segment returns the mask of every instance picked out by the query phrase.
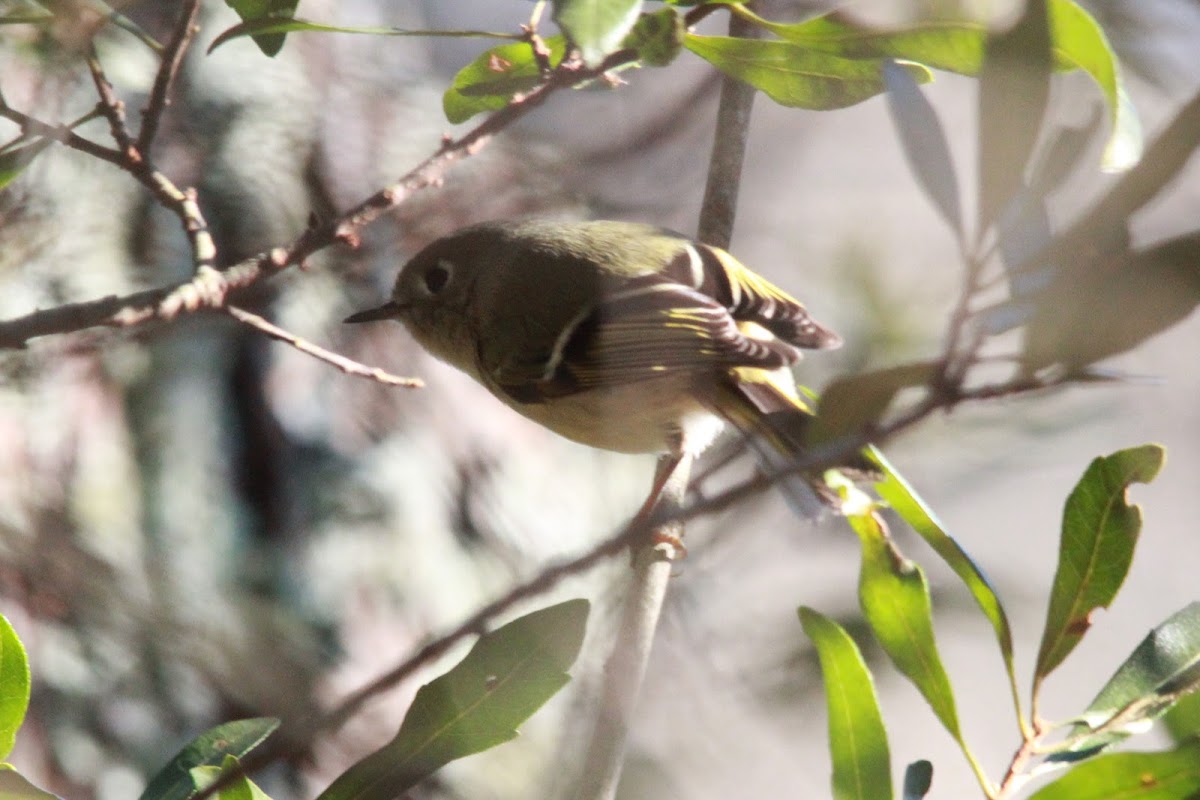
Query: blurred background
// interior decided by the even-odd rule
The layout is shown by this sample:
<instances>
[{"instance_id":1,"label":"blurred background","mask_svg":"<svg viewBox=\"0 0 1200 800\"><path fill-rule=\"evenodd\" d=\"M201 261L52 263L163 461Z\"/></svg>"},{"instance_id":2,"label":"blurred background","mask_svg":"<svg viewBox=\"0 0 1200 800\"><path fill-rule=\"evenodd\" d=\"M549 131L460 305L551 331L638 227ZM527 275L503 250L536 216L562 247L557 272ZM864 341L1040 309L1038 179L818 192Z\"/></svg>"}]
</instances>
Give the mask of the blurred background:
<instances>
[{"instance_id":1,"label":"blurred background","mask_svg":"<svg viewBox=\"0 0 1200 800\"><path fill-rule=\"evenodd\" d=\"M361 248L329 252L260 286L251 308L301 336L374 366L427 380L425 390L393 389L352 377L215 315L134 329L49 337L0 356L0 604L29 649L35 683L32 708L11 760L33 781L67 798L128 798L191 737L225 718L295 714L334 703L551 560L582 551L630 517L647 491L654 459L602 453L559 439L505 409L472 382L422 353L398 325L342 327L341 318L384 298L401 263L422 245L468 222L534 213L641 220L693 233L703 187L719 81L714 70L687 53L667 69L626 72L627 86L564 93L448 173L445 188L425 192L367 230ZM1044 713L1058 719L1078 712L1150 627L1197 597L1200 428L1199 322L1192 318L1112 364L1160 380L1078 388L965 408L934 418L884 448L995 582L1014 620L1020 675L1030 673L1052 579L1063 499L1093 456L1154 440L1169 447L1165 473L1133 494L1146 505L1146 528L1126 589L1048 686ZM803 525L772 495L690 525L688 558L678 565L631 744L622 798L827 797L829 769L819 671L794 614L805 603L856 627L857 542L841 524ZM446 130L440 91L486 42L298 34L271 60L244 38L205 56L208 42L238 19L216 0L207 3L154 156L178 185L196 185L225 265L296 237L312 212L324 218L355 203L431 154ZM802 300L848 342L801 365L799 379L818 390L835 376L937 354L961 273L954 242L911 178L881 98L832 114L787 110L758 98L732 252ZM176 281L190 275L191 257L177 223L124 173L79 153L55 146L0 194L0 317ZM559 798L567 789L585 738L628 563L621 557L521 609L584 595L595 607L574 682L526 725L518 741L451 765L413 797ZM956 578L914 538L898 530L902 547L930 571L942 650L956 687L965 733L994 777L1020 743L991 631ZM1107 27L1149 136L1200 83L1200 3L1182 0L1084 2ZM90 28L0 29L0 85L10 105L52 123L77 118L96 102L79 54ZM257 776L274 798L313 797L338 773L392 736L416 687L457 660L454 655L377 701L304 758ZM915 691L870 646L897 767L922 757L934 761L934 798L979 796L968 768ZM515 30L532 8L525 0L410 2L304 0L302 17L350 25ZM949 134L965 196L975 187L975 81L942 74L926 89ZM157 64L142 44L109 28L95 38L101 59L136 121ZM1150 242L1194 228L1200 180L1194 164L1134 222L1135 239ZM1053 198L1052 218L1068 222L1106 186L1095 141L1081 168ZM1056 78L1050 118L1068 126L1088 121L1101 99L1085 76ZM172 26L178 2L136 3L126 13L162 40ZM870 15L902 19L930 3L863 2ZM789 3L768 10L781 20L814 10ZM106 142L103 122L82 131Z\"/></svg>"}]
</instances>

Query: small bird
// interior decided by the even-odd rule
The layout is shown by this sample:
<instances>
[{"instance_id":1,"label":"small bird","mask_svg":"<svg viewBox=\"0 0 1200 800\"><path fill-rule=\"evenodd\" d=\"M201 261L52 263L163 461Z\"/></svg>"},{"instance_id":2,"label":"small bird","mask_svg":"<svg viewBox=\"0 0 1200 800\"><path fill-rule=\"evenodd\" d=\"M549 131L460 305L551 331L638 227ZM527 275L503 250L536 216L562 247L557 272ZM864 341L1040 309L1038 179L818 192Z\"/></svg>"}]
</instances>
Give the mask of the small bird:
<instances>
[{"instance_id":1,"label":"small bird","mask_svg":"<svg viewBox=\"0 0 1200 800\"><path fill-rule=\"evenodd\" d=\"M536 220L487 222L457 231L426 246L401 269L389 302L346 318L348 324L390 319L401 320L425 350L470 375L511 408L565 437L597 448L632 453L698 454L710 444L727 421L750 438L769 468L782 469L798 454L810 410L799 397L789 367L801 359L801 349L829 349L841 345L841 337L812 318L803 304L738 262L726 251L650 225L613 221Z\"/></svg>"}]
</instances>

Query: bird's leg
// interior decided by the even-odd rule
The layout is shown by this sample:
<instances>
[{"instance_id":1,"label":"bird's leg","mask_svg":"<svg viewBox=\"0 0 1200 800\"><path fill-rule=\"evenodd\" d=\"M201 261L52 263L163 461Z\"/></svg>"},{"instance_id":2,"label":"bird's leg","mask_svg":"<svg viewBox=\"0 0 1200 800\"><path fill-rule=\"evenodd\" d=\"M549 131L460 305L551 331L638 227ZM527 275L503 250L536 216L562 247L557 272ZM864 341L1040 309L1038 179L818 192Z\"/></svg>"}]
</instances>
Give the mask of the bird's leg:
<instances>
[{"instance_id":1,"label":"bird's leg","mask_svg":"<svg viewBox=\"0 0 1200 800\"><path fill-rule=\"evenodd\" d=\"M681 447L673 447L669 453L661 456L658 462L650 493L634 518L634 524L646 521L656 507L663 494L664 487L668 484L685 458L690 460L690 456L685 456ZM658 527L651 533L651 545L665 544L672 546L679 558L686 557L687 549L681 538L662 527Z\"/></svg>"}]
</instances>

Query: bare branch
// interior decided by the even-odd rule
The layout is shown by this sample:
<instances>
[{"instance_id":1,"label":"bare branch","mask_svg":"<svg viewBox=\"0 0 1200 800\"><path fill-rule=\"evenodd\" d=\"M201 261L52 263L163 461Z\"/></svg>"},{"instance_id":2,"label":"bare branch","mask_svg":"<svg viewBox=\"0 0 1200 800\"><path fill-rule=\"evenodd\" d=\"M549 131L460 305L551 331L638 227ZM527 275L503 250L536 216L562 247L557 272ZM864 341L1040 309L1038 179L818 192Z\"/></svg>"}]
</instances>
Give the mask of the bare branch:
<instances>
[{"instance_id":1,"label":"bare branch","mask_svg":"<svg viewBox=\"0 0 1200 800\"><path fill-rule=\"evenodd\" d=\"M171 38L162 56L162 61L156 76L147 106L144 112L141 126L135 147L143 156L148 158L163 112L170 101L169 93L187 50L197 30L196 20L200 5L200 0L187 0L183 8Z\"/></svg>"},{"instance_id":2,"label":"bare branch","mask_svg":"<svg viewBox=\"0 0 1200 800\"><path fill-rule=\"evenodd\" d=\"M379 368L373 368L323 348L271 323L262 317L234 306L227 306L225 310L232 317L272 338L290 345L300 351L332 365L346 374L363 377L383 384L408 388L421 388L425 385L421 379L395 376Z\"/></svg>"}]
</instances>

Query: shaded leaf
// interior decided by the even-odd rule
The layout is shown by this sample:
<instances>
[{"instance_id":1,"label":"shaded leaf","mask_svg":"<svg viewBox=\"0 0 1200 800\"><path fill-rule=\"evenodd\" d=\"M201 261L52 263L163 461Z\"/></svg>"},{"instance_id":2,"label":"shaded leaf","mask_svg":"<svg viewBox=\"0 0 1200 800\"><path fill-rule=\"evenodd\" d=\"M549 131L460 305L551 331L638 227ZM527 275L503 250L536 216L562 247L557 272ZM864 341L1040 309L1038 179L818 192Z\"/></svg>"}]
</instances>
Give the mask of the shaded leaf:
<instances>
[{"instance_id":1,"label":"shaded leaf","mask_svg":"<svg viewBox=\"0 0 1200 800\"><path fill-rule=\"evenodd\" d=\"M736 12L785 39L807 47L851 58L891 58L914 61L933 68L968 75L977 75L982 68L987 30L983 24L959 18L927 20L920 26L888 30L867 28L842 15L835 13L792 24L776 23L757 17L742 7ZM1101 27L1089 13L1072 0L1048 0L1054 69L1061 71L1083 69L1098 86L1104 97L1112 129L1106 145L1102 166L1109 170L1125 169L1135 164L1142 154L1143 138L1139 120L1124 87L1116 56Z\"/></svg>"},{"instance_id":2,"label":"shaded leaf","mask_svg":"<svg viewBox=\"0 0 1200 800\"><path fill-rule=\"evenodd\" d=\"M283 34L291 32L318 32L360 34L382 36L452 38L489 38L510 39L519 38L514 35L505 33L471 30L426 30L389 27L359 27L337 26L313 22L289 16L268 16L240 23L229 28L216 37L208 49L208 54L223 44L236 38L263 36L267 34Z\"/></svg>"},{"instance_id":3,"label":"shaded leaf","mask_svg":"<svg viewBox=\"0 0 1200 800\"><path fill-rule=\"evenodd\" d=\"M197 767L222 765L229 754L240 758L263 742L279 725L279 720L272 718L253 718L225 723L211 729L195 739L184 748L152 779L140 796L140 800L186 800L198 792L190 771Z\"/></svg>"},{"instance_id":4,"label":"shaded leaf","mask_svg":"<svg viewBox=\"0 0 1200 800\"><path fill-rule=\"evenodd\" d=\"M57 796L38 788L19 773L7 765L0 765L0 797L4 800L62 800Z\"/></svg>"},{"instance_id":5,"label":"shaded leaf","mask_svg":"<svg viewBox=\"0 0 1200 800\"><path fill-rule=\"evenodd\" d=\"M1089 251L1078 255L1079 261L1054 272L1054 283L1034 298L1035 306L1026 333L1024 360L1029 371L1060 363L1073 370L1135 347L1188 317L1200 301L1200 234L1191 234L1132 253L1123 250L1124 242L1112 242L1107 253Z\"/></svg>"},{"instance_id":6,"label":"shaded leaf","mask_svg":"<svg viewBox=\"0 0 1200 800\"><path fill-rule=\"evenodd\" d=\"M682 49L686 28L682 17L672 7L650 14L643 14L623 42L623 47L637 50L640 61L651 66L666 66L676 58Z\"/></svg>"},{"instance_id":7,"label":"shaded leaf","mask_svg":"<svg viewBox=\"0 0 1200 800\"><path fill-rule=\"evenodd\" d=\"M582 643L589 606L587 600L572 600L528 614L480 638L461 663L419 690L394 740L354 765L319 796L321 800L392 800L448 762L478 752L516 738L518 727L570 680L566 671L574 661Z\"/></svg>"},{"instance_id":8,"label":"shaded leaf","mask_svg":"<svg viewBox=\"0 0 1200 800\"><path fill-rule=\"evenodd\" d=\"M1165 451L1160 445L1149 444L1094 459L1067 499L1064 511L1058 563L1035 671L1035 692L1042 679L1060 664L1081 640L1091 623L1090 617L1095 609L1109 607L1127 574L1142 523L1141 507L1127 503L1127 490L1132 483L1150 483L1162 467Z\"/></svg>"},{"instance_id":9,"label":"shaded leaf","mask_svg":"<svg viewBox=\"0 0 1200 800\"><path fill-rule=\"evenodd\" d=\"M986 229L1015 197L1024 180L1025 170L1037 141L1049 95L1051 66L1051 38L1046 0L1029 0L1017 22L1010 30L987 36L985 56L979 76L979 231Z\"/></svg>"},{"instance_id":10,"label":"shaded leaf","mask_svg":"<svg viewBox=\"0 0 1200 800\"><path fill-rule=\"evenodd\" d=\"M862 562L859 586L859 602L876 638L895 665L919 690L943 725L961 745L962 740L952 689L938 653L932 623L932 612L927 580L920 567L903 556L888 537L882 521L874 509L859 513L847 513L847 519L861 540Z\"/></svg>"},{"instance_id":11,"label":"shaded leaf","mask_svg":"<svg viewBox=\"0 0 1200 800\"><path fill-rule=\"evenodd\" d=\"M293 18L299 0L226 0L226 5L233 9L246 24L267 18ZM285 40L285 33L260 33L252 37L254 42L265 55L272 58L281 50Z\"/></svg>"},{"instance_id":12,"label":"shaded leaf","mask_svg":"<svg viewBox=\"0 0 1200 800\"><path fill-rule=\"evenodd\" d=\"M1177 743L1182 742L1190 738L1200 739L1200 692L1194 692L1183 697L1169 709L1162 719L1164 726L1171 736Z\"/></svg>"},{"instance_id":13,"label":"shaded leaf","mask_svg":"<svg viewBox=\"0 0 1200 800\"><path fill-rule=\"evenodd\" d=\"M1102 689L1064 741L1064 752L1051 755L1050 761L1072 761L1091 756L1136 733L1143 732L1178 699L1200 687L1200 602L1195 602L1175 614L1150 632Z\"/></svg>"},{"instance_id":14,"label":"shaded leaf","mask_svg":"<svg viewBox=\"0 0 1200 800\"><path fill-rule=\"evenodd\" d=\"M443 94L443 110L448 120L455 124L463 122L477 114L502 108L508 104L514 95L536 88L543 78L532 48L529 44L522 42L497 46L480 55L456 74L450 88ZM563 58L566 48L566 39L560 35L544 39L550 54L551 65L556 66Z\"/></svg>"},{"instance_id":15,"label":"shaded leaf","mask_svg":"<svg viewBox=\"0 0 1200 800\"><path fill-rule=\"evenodd\" d=\"M935 362L918 362L839 378L825 388L820 397L817 414L805 436L808 444L818 444L835 440L843 436L868 430L880 421L901 389L925 385L936 370Z\"/></svg>"},{"instance_id":16,"label":"shaded leaf","mask_svg":"<svg viewBox=\"0 0 1200 800\"><path fill-rule=\"evenodd\" d=\"M922 800L928 793L932 784L933 768L931 762L924 760L919 760L908 765L905 772L902 796L903 800Z\"/></svg>"},{"instance_id":17,"label":"shaded leaf","mask_svg":"<svg viewBox=\"0 0 1200 800\"><path fill-rule=\"evenodd\" d=\"M245 775L240 775L211 796L217 800L271 800L263 791ZM199 766L190 770L191 777L198 791L202 791L211 786L225 774L239 769L239 761L234 755L227 755L221 766Z\"/></svg>"},{"instance_id":18,"label":"shaded leaf","mask_svg":"<svg viewBox=\"0 0 1200 800\"><path fill-rule=\"evenodd\" d=\"M1162 800L1177 800L1194 797L1200 789L1200 743L1192 742L1171 751L1152 753L1122 753L1103 756L1077 766L1064 776L1034 793L1028 800Z\"/></svg>"},{"instance_id":19,"label":"shaded leaf","mask_svg":"<svg viewBox=\"0 0 1200 800\"><path fill-rule=\"evenodd\" d=\"M723 72L757 88L782 105L815 110L826 110L851 106L881 93L884 89L881 71L883 60L856 60L820 52L783 41L769 41L689 34L683 44L692 52L711 63ZM903 63L902 67L920 84L932 79L931 73L922 65Z\"/></svg>"},{"instance_id":20,"label":"shaded leaf","mask_svg":"<svg viewBox=\"0 0 1200 800\"><path fill-rule=\"evenodd\" d=\"M30 670L23 644L6 618L0 613L0 760L5 759L13 749L17 733L24 720L30 697Z\"/></svg>"},{"instance_id":21,"label":"shaded leaf","mask_svg":"<svg viewBox=\"0 0 1200 800\"><path fill-rule=\"evenodd\" d=\"M618 50L638 20L643 0L553 0L553 18L571 43L578 48L585 64L590 67L598 67L608 55Z\"/></svg>"},{"instance_id":22,"label":"shaded leaf","mask_svg":"<svg viewBox=\"0 0 1200 800\"><path fill-rule=\"evenodd\" d=\"M0 152L0 189L2 189L18 177L25 168L41 153L54 143L51 139L40 138L8 147Z\"/></svg>"},{"instance_id":23,"label":"shaded leaf","mask_svg":"<svg viewBox=\"0 0 1200 800\"><path fill-rule=\"evenodd\" d=\"M917 179L947 223L959 238L963 239L961 204L956 173L944 130L930 103L907 71L899 67L889 59L884 62L883 73L890 113L897 129L906 158Z\"/></svg>"},{"instance_id":24,"label":"shaded leaf","mask_svg":"<svg viewBox=\"0 0 1200 800\"><path fill-rule=\"evenodd\" d=\"M964 583L993 628L1008 678L1015 709L1021 716L1021 707L1013 657L1013 640L1010 623L998 596L982 570L954 538L947 533L944 526L928 505L877 448L872 447L867 450L868 457L883 471L885 479L875 484L875 488L881 498L930 545Z\"/></svg>"},{"instance_id":25,"label":"shaded leaf","mask_svg":"<svg viewBox=\"0 0 1200 800\"><path fill-rule=\"evenodd\" d=\"M892 797L892 787L889 749L872 677L857 646L845 630L834 621L807 607L800 607L799 614L803 629L816 646L821 665L828 712L829 741L833 766L832 787L834 800L873 800Z\"/></svg>"}]
</instances>

